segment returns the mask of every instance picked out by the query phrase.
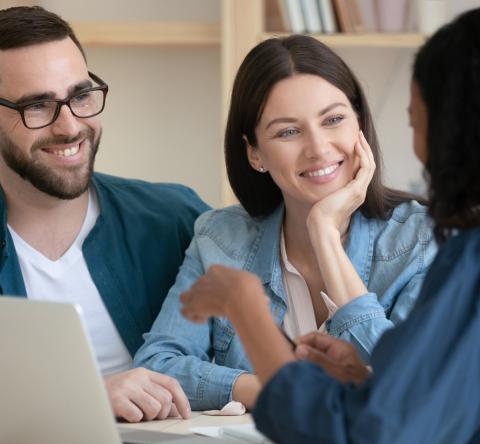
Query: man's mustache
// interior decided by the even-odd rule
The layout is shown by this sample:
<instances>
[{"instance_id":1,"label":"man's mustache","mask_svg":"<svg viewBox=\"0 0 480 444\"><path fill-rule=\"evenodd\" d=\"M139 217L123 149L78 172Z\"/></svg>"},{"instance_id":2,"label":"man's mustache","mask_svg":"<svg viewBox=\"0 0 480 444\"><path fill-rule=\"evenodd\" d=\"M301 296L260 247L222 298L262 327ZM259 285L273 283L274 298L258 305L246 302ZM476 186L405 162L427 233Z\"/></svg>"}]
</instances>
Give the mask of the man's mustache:
<instances>
[{"instance_id":1,"label":"man's mustache","mask_svg":"<svg viewBox=\"0 0 480 444\"><path fill-rule=\"evenodd\" d=\"M72 137L58 136L40 139L35 142L32 146L31 151L34 151L41 148L46 145L67 144L74 144L81 141L85 139L92 139L94 136L94 130L89 129L79 132L76 136Z\"/></svg>"}]
</instances>

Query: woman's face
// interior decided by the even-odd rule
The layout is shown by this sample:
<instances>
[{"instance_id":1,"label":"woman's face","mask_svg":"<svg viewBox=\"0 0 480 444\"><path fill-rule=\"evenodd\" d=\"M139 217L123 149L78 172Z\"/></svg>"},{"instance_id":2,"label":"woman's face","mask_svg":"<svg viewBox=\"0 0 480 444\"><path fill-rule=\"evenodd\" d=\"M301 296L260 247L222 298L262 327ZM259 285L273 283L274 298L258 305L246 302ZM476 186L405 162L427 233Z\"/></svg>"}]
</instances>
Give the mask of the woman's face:
<instances>
[{"instance_id":1,"label":"woman's face","mask_svg":"<svg viewBox=\"0 0 480 444\"><path fill-rule=\"evenodd\" d=\"M359 137L359 125L357 116L345 94L340 90L319 76L307 74L299 74L278 82L271 91L259 123L256 128L257 147L248 146L248 155L252 167L258 170L262 167L269 173L282 192L287 209L310 207L323 198L344 186L351 181L359 167L358 157L354 153L354 146Z\"/></svg>"},{"instance_id":2,"label":"woman's face","mask_svg":"<svg viewBox=\"0 0 480 444\"><path fill-rule=\"evenodd\" d=\"M420 92L418 84L412 79L411 86L411 96L409 110L410 125L413 130L413 139L414 151L418 159L425 165L427 158L427 142L428 118L427 109Z\"/></svg>"}]
</instances>

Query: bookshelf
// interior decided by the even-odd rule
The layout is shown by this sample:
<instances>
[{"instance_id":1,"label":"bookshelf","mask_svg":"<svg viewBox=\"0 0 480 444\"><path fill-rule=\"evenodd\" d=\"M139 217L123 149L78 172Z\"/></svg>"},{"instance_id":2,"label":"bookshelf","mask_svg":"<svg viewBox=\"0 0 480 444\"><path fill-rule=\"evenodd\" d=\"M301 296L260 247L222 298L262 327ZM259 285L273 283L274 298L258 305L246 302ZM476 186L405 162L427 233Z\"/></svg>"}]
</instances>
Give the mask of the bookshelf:
<instances>
[{"instance_id":1,"label":"bookshelf","mask_svg":"<svg viewBox=\"0 0 480 444\"><path fill-rule=\"evenodd\" d=\"M350 34L344 33L336 34L310 34L330 47L359 47L382 48L415 48L421 45L426 39L425 35L418 33L354 33ZM277 36L285 36L289 33L263 33L261 38L266 39Z\"/></svg>"},{"instance_id":2,"label":"bookshelf","mask_svg":"<svg viewBox=\"0 0 480 444\"><path fill-rule=\"evenodd\" d=\"M155 21L149 22L145 21L133 22L106 22L96 21L73 22L72 26L82 44L86 46L159 46L167 47L172 46L187 46L191 47L200 46L219 46L221 42L220 37L220 24L207 22L161 22Z\"/></svg>"}]
</instances>

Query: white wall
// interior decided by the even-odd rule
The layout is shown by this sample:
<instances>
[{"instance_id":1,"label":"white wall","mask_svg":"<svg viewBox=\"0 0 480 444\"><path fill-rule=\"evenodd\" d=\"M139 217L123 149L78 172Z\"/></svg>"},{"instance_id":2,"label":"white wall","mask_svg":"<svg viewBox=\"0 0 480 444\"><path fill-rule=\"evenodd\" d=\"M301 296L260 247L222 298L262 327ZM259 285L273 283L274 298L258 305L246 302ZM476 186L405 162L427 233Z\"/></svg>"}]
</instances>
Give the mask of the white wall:
<instances>
[{"instance_id":1,"label":"white wall","mask_svg":"<svg viewBox=\"0 0 480 444\"><path fill-rule=\"evenodd\" d=\"M222 132L220 110L221 103L220 48L86 48L90 68L109 83L110 91L106 110L103 115L104 133L97 164L97 170L128 177L144 178L148 180L178 182L191 186L212 206L221 206ZM410 71L414 50L342 48L338 50L363 83L370 102L384 155L387 183L403 189L422 189L421 166L413 155L411 147L411 132L408 126L407 112ZM37 2L70 20L195 20L218 21L220 17L220 0L62 0L44 0ZM453 15L466 9L480 6L480 0L449 0L449 14ZM0 8L30 1L0 1Z\"/></svg>"}]
</instances>

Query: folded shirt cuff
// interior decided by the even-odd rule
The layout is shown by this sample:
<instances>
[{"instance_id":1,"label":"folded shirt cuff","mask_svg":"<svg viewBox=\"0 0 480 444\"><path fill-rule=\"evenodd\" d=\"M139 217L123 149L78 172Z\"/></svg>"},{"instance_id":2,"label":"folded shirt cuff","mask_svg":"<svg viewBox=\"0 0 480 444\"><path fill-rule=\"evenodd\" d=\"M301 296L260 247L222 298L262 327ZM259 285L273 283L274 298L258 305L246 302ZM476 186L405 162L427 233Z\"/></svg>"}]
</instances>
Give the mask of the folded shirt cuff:
<instances>
[{"instance_id":1,"label":"folded shirt cuff","mask_svg":"<svg viewBox=\"0 0 480 444\"><path fill-rule=\"evenodd\" d=\"M376 293L369 292L352 300L348 303L338 308L331 318L326 323L326 327L329 334L333 336L338 336L355 325L368 320L379 317L385 317L385 310L378 300Z\"/></svg>"},{"instance_id":2,"label":"folded shirt cuff","mask_svg":"<svg viewBox=\"0 0 480 444\"><path fill-rule=\"evenodd\" d=\"M197 391L197 397L198 401L194 403L193 410L218 409L222 407L232 400L232 395L233 387L237 379L241 374L246 373L244 370L234 369L222 366L213 365L208 373L203 377L199 383Z\"/></svg>"}]
</instances>

